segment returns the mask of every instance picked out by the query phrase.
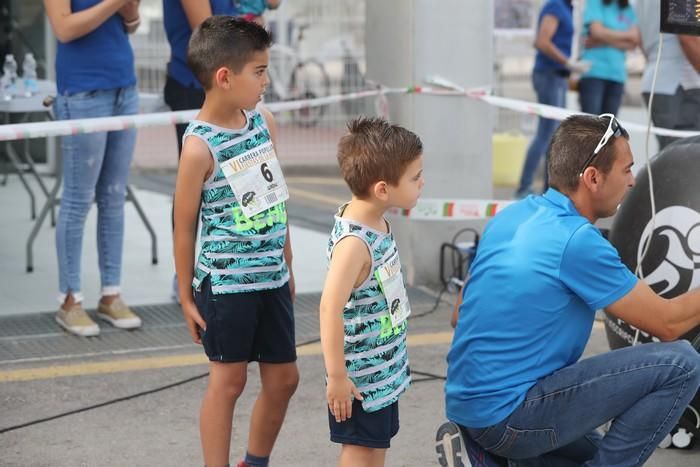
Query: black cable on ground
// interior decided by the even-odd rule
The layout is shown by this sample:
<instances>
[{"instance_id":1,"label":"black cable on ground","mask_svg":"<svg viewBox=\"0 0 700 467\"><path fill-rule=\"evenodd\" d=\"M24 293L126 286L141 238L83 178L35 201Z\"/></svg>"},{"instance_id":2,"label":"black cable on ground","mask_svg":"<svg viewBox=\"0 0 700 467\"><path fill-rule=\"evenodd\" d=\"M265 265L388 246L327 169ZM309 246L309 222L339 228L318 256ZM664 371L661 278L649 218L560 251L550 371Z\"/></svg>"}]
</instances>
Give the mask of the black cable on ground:
<instances>
[{"instance_id":1,"label":"black cable on ground","mask_svg":"<svg viewBox=\"0 0 700 467\"><path fill-rule=\"evenodd\" d=\"M442 297L447 290L447 285L445 285L440 291L437 296L435 302L432 307L428 310L415 315L411 315L408 320L424 317L436 311L438 308L442 300Z\"/></svg>"},{"instance_id":2,"label":"black cable on ground","mask_svg":"<svg viewBox=\"0 0 700 467\"><path fill-rule=\"evenodd\" d=\"M36 425L62 418L76 414L85 412L148 395L156 393L201 379L207 377L209 372L191 377L149 390L143 391L127 396L106 401L101 403L95 404L39 419L0 429L1 434ZM409 320L423 317L435 311L439 306L442 296L447 289L446 285L439 293L433 306L428 310L422 313L409 317ZM416 383L437 380L445 380L446 377L412 370L412 374L422 375L427 377L412 381ZM296 345L298 347L320 342L320 338L315 338Z\"/></svg>"},{"instance_id":3,"label":"black cable on ground","mask_svg":"<svg viewBox=\"0 0 700 467\"><path fill-rule=\"evenodd\" d=\"M35 420L6 428L0 429L0 434L9 432L58 419L80 413L136 398L155 393L201 379L207 376L209 372L202 374L149 390L143 391L135 394L84 407L55 415Z\"/></svg>"},{"instance_id":4,"label":"black cable on ground","mask_svg":"<svg viewBox=\"0 0 700 467\"><path fill-rule=\"evenodd\" d=\"M123 397L113 399L100 403L91 405L43 418L0 429L0 434L2 434L20 429L66 417L72 415L89 411L111 405L117 403L126 401L156 393L202 379L208 376L209 372L204 373L152 389L143 391ZM321 338L316 338L299 344L298 343L297 347L319 342Z\"/></svg>"},{"instance_id":5,"label":"black cable on ground","mask_svg":"<svg viewBox=\"0 0 700 467\"><path fill-rule=\"evenodd\" d=\"M433 373L424 372L411 369L411 374L428 377L432 379L446 380L446 376L438 375L437 375Z\"/></svg>"}]
</instances>

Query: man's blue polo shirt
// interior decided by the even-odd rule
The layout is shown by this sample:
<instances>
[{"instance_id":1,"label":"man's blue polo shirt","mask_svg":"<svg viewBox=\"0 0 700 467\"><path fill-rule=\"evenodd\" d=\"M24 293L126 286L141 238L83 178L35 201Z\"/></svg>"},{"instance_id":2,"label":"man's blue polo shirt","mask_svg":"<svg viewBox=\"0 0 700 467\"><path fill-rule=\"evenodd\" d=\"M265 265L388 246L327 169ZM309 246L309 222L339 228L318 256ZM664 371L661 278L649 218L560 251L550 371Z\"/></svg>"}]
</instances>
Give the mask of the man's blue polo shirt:
<instances>
[{"instance_id":1,"label":"man's blue polo shirt","mask_svg":"<svg viewBox=\"0 0 700 467\"><path fill-rule=\"evenodd\" d=\"M616 250L587 219L580 215L568 197L551 188L543 196L530 196L499 213L487 226L472 266L451 348L447 358L446 411L448 419L470 428L484 428L500 422L509 416L525 398L526 393L537 381L578 360L589 338L596 310L612 304L631 291L638 280L622 263Z\"/></svg>"}]
</instances>

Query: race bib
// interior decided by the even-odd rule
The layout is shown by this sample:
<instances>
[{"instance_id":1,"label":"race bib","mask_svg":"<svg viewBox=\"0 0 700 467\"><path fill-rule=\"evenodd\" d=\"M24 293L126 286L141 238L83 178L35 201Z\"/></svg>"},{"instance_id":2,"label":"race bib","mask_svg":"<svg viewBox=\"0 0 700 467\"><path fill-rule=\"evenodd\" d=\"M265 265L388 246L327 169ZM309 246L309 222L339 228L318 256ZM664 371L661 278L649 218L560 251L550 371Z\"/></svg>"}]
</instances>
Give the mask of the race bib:
<instances>
[{"instance_id":1,"label":"race bib","mask_svg":"<svg viewBox=\"0 0 700 467\"><path fill-rule=\"evenodd\" d=\"M221 164L222 170L240 205L242 210L246 217L250 218L263 211L288 199L289 197L288 189L271 141L248 151Z\"/></svg>"},{"instance_id":2,"label":"race bib","mask_svg":"<svg viewBox=\"0 0 700 467\"><path fill-rule=\"evenodd\" d=\"M378 268L375 272L375 276L386 299L388 305L392 326L396 327L402 324L410 314L411 312L406 290L401 272L401 266L397 250L385 264Z\"/></svg>"}]
</instances>

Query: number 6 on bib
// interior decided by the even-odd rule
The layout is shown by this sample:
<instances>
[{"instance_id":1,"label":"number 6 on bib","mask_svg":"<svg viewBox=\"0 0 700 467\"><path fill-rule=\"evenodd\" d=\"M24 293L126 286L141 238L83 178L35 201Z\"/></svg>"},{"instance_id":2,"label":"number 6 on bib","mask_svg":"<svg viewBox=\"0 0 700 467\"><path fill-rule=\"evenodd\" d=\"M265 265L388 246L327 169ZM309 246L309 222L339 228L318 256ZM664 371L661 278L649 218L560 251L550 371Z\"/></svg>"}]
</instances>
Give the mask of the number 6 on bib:
<instances>
[{"instance_id":1,"label":"number 6 on bib","mask_svg":"<svg viewBox=\"0 0 700 467\"><path fill-rule=\"evenodd\" d=\"M222 170L241 207L244 215L249 218L282 202L289 198L288 189L271 141L241 154L221 163Z\"/></svg>"}]
</instances>

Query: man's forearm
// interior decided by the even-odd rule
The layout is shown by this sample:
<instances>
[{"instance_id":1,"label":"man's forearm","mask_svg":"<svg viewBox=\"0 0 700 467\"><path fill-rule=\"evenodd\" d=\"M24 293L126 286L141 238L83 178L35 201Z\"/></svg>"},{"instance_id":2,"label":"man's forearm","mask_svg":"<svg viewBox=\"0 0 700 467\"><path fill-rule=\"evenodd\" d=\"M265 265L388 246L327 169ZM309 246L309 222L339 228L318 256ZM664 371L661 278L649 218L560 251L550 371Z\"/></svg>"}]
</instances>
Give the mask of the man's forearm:
<instances>
[{"instance_id":1,"label":"man's forearm","mask_svg":"<svg viewBox=\"0 0 700 467\"><path fill-rule=\"evenodd\" d=\"M667 321L667 325L671 330L673 335L679 337L691 330L700 325L700 289L696 289L674 298L670 300L673 305L672 312Z\"/></svg>"}]
</instances>

